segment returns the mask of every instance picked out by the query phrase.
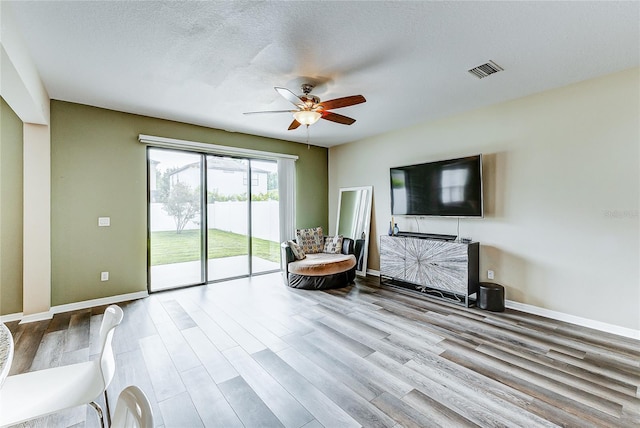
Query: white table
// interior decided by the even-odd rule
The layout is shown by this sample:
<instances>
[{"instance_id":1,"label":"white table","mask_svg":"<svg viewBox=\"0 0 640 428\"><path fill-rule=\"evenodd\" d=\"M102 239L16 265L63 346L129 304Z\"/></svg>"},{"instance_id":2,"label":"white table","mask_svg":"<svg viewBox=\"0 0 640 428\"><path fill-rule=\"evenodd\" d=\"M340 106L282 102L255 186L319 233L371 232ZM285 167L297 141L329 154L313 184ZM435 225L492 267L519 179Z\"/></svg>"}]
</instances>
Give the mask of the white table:
<instances>
[{"instance_id":1,"label":"white table","mask_svg":"<svg viewBox=\"0 0 640 428\"><path fill-rule=\"evenodd\" d=\"M2 323L0 323L0 389L8 374L10 369L13 357L14 347L13 339L11 334L8 328Z\"/></svg>"}]
</instances>

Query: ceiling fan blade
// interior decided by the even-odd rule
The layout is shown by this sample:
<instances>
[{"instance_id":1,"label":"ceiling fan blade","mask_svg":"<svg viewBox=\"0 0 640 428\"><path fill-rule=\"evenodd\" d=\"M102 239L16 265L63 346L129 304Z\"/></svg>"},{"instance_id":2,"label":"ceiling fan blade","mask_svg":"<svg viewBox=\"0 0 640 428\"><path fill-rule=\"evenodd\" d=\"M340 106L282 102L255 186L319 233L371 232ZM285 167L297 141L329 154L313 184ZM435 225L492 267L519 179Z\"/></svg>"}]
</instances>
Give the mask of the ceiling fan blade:
<instances>
[{"instance_id":1,"label":"ceiling fan blade","mask_svg":"<svg viewBox=\"0 0 640 428\"><path fill-rule=\"evenodd\" d=\"M297 128L301 125L298 121L294 119L293 121L288 128L288 130L293 130Z\"/></svg>"},{"instance_id":2,"label":"ceiling fan blade","mask_svg":"<svg viewBox=\"0 0 640 428\"><path fill-rule=\"evenodd\" d=\"M275 87L274 89L283 97L295 105L298 106L304 105L304 101L292 92L286 88L280 87Z\"/></svg>"},{"instance_id":3,"label":"ceiling fan blade","mask_svg":"<svg viewBox=\"0 0 640 428\"><path fill-rule=\"evenodd\" d=\"M327 110L345 107L354 105L366 102L366 99L361 95L355 95L353 96L349 96L330 100L321 102L317 105Z\"/></svg>"},{"instance_id":4,"label":"ceiling fan blade","mask_svg":"<svg viewBox=\"0 0 640 428\"><path fill-rule=\"evenodd\" d=\"M277 111L260 111L246 112L242 113L246 115L253 114L274 113L292 113L298 110L279 110Z\"/></svg>"},{"instance_id":5,"label":"ceiling fan blade","mask_svg":"<svg viewBox=\"0 0 640 428\"><path fill-rule=\"evenodd\" d=\"M324 111L322 115L322 119L328 120L334 122L346 125L350 125L354 123L356 120L352 118L331 112Z\"/></svg>"}]
</instances>

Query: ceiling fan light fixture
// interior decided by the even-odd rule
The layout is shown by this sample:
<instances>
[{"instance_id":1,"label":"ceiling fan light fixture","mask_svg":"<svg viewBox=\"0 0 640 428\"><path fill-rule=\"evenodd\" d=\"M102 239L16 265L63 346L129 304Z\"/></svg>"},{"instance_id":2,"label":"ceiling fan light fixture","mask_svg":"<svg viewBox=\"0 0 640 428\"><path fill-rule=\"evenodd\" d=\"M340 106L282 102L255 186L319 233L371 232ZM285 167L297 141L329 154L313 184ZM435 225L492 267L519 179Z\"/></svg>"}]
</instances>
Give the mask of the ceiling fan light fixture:
<instances>
[{"instance_id":1,"label":"ceiling fan light fixture","mask_svg":"<svg viewBox=\"0 0 640 428\"><path fill-rule=\"evenodd\" d=\"M322 117L322 113L315 111L304 110L300 111L297 111L293 113L294 118L302 125L311 125L315 123Z\"/></svg>"}]
</instances>

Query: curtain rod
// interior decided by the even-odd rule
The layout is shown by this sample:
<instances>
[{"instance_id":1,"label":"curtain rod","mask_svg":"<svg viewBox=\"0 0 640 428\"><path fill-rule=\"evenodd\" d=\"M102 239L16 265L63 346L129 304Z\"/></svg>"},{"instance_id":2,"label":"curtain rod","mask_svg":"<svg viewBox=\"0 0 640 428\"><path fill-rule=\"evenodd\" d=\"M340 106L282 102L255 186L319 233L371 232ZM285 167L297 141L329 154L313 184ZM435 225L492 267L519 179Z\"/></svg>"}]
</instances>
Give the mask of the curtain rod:
<instances>
[{"instance_id":1,"label":"curtain rod","mask_svg":"<svg viewBox=\"0 0 640 428\"><path fill-rule=\"evenodd\" d=\"M300 157L293 155L233 147L185 140L139 134L138 139L140 143L147 145L152 145L157 147L183 149L194 151L199 151L208 153L232 155L235 156L246 156L254 158L267 159L291 159L296 160Z\"/></svg>"}]
</instances>

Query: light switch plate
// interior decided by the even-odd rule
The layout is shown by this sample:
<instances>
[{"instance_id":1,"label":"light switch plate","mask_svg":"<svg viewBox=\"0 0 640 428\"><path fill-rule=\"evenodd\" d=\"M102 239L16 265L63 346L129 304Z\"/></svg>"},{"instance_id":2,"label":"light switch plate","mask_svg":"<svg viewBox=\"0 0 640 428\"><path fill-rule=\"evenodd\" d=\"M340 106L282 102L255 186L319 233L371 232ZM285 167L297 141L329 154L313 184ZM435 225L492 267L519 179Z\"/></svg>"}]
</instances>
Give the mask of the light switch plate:
<instances>
[{"instance_id":1,"label":"light switch plate","mask_svg":"<svg viewBox=\"0 0 640 428\"><path fill-rule=\"evenodd\" d=\"M99 217L98 220L98 226L102 227L106 227L110 226L110 217Z\"/></svg>"},{"instance_id":2,"label":"light switch plate","mask_svg":"<svg viewBox=\"0 0 640 428\"><path fill-rule=\"evenodd\" d=\"M101 281L108 281L109 279L109 272L101 272Z\"/></svg>"}]
</instances>

